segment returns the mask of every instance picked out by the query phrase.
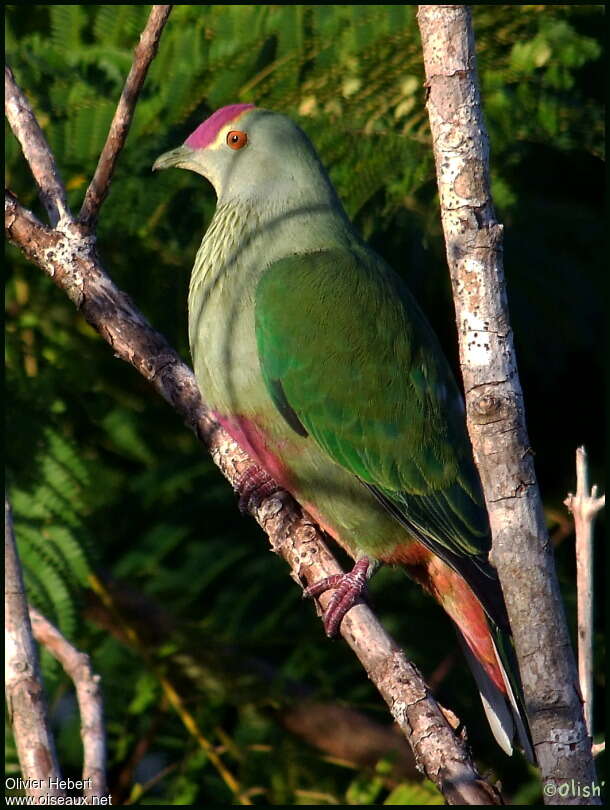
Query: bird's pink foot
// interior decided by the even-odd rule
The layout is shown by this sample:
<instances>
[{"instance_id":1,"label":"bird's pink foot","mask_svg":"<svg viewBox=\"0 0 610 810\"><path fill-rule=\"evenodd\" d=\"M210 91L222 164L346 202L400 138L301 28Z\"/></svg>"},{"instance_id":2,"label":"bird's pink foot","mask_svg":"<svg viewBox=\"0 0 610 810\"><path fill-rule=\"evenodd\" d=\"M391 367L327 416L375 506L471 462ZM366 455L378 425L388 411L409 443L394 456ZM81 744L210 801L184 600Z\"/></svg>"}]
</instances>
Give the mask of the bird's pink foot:
<instances>
[{"instance_id":1,"label":"bird's pink foot","mask_svg":"<svg viewBox=\"0 0 610 810\"><path fill-rule=\"evenodd\" d=\"M239 493L239 500L238 505L241 513L243 514L247 512L252 501L256 507L267 497L282 489L273 478L264 470L260 467L254 465L247 468L237 481L235 487L235 491Z\"/></svg>"},{"instance_id":2,"label":"bird's pink foot","mask_svg":"<svg viewBox=\"0 0 610 810\"><path fill-rule=\"evenodd\" d=\"M328 637L335 637L338 633L341 622L346 613L359 601L366 590L371 561L366 557L358 560L351 571L347 573L330 576L306 588L304 592L304 597L316 597L331 589L336 589L325 611L323 621L325 631Z\"/></svg>"}]
</instances>

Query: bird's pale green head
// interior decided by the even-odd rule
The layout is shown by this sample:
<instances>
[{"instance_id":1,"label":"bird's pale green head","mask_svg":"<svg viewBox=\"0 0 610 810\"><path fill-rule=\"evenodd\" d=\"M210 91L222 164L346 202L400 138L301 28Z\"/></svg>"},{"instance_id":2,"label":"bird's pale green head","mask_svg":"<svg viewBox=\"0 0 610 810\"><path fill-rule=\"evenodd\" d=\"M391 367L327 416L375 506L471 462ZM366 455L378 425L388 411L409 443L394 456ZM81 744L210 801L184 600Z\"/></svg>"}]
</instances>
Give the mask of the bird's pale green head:
<instances>
[{"instance_id":1,"label":"bird's pale green head","mask_svg":"<svg viewBox=\"0 0 610 810\"><path fill-rule=\"evenodd\" d=\"M335 195L331 185L310 141L300 128L285 115L258 108L250 104L234 104L218 110L195 129L182 145L161 155L154 163L153 170L175 167L191 170L205 177L214 187L219 199L239 198L260 200L270 197L302 196L317 191Z\"/></svg>"}]
</instances>

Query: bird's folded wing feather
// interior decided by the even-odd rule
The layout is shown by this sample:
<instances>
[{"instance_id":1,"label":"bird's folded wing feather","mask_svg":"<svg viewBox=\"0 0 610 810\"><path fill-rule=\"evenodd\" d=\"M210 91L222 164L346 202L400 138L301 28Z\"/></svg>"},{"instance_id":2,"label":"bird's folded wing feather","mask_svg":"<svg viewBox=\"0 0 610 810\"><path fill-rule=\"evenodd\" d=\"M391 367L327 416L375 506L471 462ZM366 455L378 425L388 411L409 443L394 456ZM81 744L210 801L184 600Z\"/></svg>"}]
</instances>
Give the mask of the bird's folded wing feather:
<instances>
[{"instance_id":1,"label":"bird's folded wing feather","mask_svg":"<svg viewBox=\"0 0 610 810\"><path fill-rule=\"evenodd\" d=\"M373 252L355 247L292 255L271 265L261 278L256 291L255 312L256 336L261 368L271 398L290 426L317 443L334 461L357 476L414 536L470 580L495 576L487 561L490 531L465 429L461 395L435 336L403 282Z\"/></svg>"}]
</instances>

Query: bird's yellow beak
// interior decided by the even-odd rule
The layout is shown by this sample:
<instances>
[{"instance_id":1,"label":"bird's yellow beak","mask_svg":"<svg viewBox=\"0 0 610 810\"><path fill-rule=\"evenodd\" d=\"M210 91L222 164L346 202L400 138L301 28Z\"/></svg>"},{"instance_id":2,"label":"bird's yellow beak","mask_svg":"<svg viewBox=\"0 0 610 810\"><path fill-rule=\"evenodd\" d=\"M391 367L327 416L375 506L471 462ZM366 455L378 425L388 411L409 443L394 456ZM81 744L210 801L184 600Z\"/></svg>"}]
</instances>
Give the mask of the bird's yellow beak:
<instances>
[{"instance_id":1,"label":"bird's yellow beak","mask_svg":"<svg viewBox=\"0 0 610 810\"><path fill-rule=\"evenodd\" d=\"M155 161L151 170L155 171L172 167L189 169L193 169L193 159L196 151L186 145L182 145L159 156Z\"/></svg>"}]
</instances>

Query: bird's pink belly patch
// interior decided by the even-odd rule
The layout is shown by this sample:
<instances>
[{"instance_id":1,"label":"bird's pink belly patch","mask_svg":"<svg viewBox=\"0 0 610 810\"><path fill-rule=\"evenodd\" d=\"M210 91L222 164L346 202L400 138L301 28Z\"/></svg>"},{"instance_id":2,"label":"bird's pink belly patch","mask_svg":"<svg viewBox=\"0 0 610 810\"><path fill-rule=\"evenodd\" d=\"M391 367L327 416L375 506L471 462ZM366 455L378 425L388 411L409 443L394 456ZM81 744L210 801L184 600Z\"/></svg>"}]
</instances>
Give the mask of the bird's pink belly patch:
<instances>
[{"instance_id":1,"label":"bird's pink belly patch","mask_svg":"<svg viewBox=\"0 0 610 810\"><path fill-rule=\"evenodd\" d=\"M349 540L341 538L341 533L312 503L302 498L295 477L288 469L276 452L270 448L270 442L264 431L252 418L243 416L223 416L217 412L213 412L214 417L249 456L270 475L278 484L291 493L311 516L317 524L349 552L350 548ZM294 452L294 446L290 449Z\"/></svg>"},{"instance_id":2,"label":"bird's pink belly patch","mask_svg":"<svg viewBox=\"0 0 610 810\"><path fill-rule=\"evenodd\" d=\"M272 477L276 482L289 491L292 489L292 477L284 464L277 454L271 449L269 440L264 431L254 420L248 417L238 415L232 416L224 416L214 411L213 416L248 455Z\"/></svg>"}]
</instances>

